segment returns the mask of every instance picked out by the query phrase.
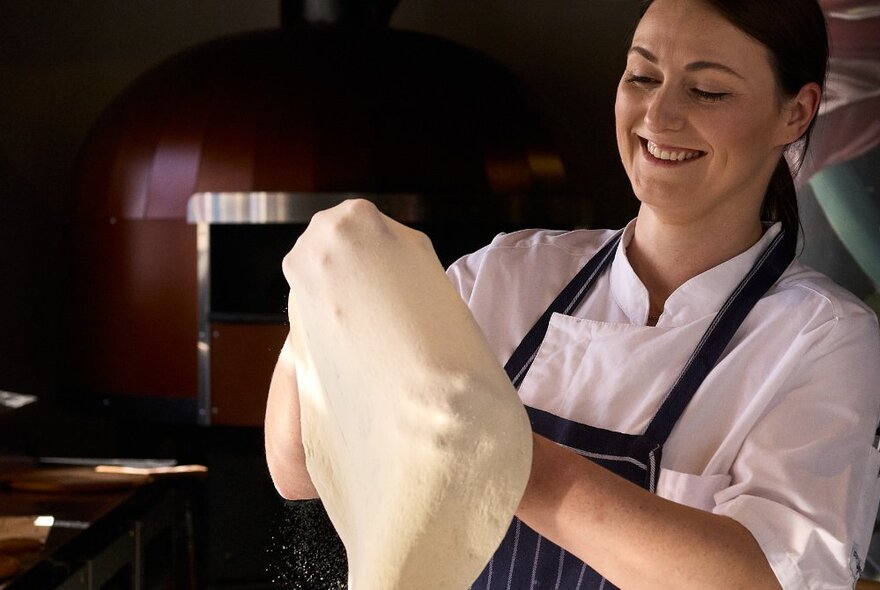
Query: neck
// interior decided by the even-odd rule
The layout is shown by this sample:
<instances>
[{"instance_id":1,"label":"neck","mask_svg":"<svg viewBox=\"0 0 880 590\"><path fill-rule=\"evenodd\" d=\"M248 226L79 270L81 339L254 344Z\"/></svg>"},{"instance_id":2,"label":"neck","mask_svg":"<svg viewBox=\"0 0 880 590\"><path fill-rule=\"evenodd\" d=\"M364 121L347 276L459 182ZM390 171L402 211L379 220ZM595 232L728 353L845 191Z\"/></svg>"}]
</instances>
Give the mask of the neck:
<instances>
[{"instance_id":1,"label":"neck","mask_svg":"<svg viewBox=\"0 0 880 590\"><path fill-rule=\"evenodd\" d=\"M662 312L666 299L683 284L692 278L740 254L755 244L761 237L763 230L759 218L743 219L732 218L709 224L704 220L687 223L670 222L659 217L648 207L643 205L640 210L633 238L627 249L627 256L635 272L648 290L650 301L649 315L656 319Z\"/></svg>"}]
</instances>

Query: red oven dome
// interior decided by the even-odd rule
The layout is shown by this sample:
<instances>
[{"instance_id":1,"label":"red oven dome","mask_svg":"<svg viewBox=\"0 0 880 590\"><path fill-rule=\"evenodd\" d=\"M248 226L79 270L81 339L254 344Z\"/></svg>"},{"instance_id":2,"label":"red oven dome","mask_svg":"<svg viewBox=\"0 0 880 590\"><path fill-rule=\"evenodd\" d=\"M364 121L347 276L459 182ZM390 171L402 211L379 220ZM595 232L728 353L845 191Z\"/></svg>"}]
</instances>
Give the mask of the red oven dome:
<instances>
[{"instance_id":1,"label":"red oven dome","mask_svg":"<svg viewBox=\"0 0 880 590\"><path fill-rule=\"evenodd\" d=\"M102 113L83 148L75 181L78 303L73 388L102 395L155 396L194 400L197 394L198 293L195 227L186 223L187 203L194 192L243 192L417 194L450 217L467 222L474 212L505 222L583 222L587 205L583 199L567 196L563 159L518 81L496 63L472 51L435 37L381 27L315 27L305 25L223 38L181 53L140 76ZM517 196L509 207L462 207L462 196L475 203L495 195Z\"/></svg>"}]
</instances>

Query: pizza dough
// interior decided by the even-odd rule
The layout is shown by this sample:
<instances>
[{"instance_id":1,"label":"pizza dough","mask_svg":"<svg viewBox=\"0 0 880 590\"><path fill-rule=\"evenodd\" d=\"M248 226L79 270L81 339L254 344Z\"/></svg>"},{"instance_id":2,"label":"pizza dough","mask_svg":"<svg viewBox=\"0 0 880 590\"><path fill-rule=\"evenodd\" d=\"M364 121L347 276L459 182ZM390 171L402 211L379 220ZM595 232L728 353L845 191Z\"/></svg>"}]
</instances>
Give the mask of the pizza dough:
<instances>
[{"instance_id":1,"label":"pizza dough","mask_svg":"<svg viewBox=\"0 0 880 590\"><path fill-rule=\"evenodd\" d=\"M530 474L532 438L528 418L507 376L491 353L462 299L449 282L426 236L383 216L370 202L355 200L317 214L284 262L284 272L291 286L289 310L301 409L302 434L309 474L348 553L350 590L464 590L475 580L505 536Z\"/></svg>"}]
</instances>

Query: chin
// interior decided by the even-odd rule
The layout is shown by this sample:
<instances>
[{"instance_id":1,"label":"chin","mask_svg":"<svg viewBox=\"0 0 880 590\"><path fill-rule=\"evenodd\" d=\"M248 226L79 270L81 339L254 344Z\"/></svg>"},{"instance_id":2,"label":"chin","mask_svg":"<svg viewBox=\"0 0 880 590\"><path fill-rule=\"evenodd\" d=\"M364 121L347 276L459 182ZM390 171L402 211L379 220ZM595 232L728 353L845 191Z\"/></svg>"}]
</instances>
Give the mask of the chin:
<instances>
[{"instance_id":1,"label":"chin","mask_svg":"<svg viewBox=\"0 0 880 590\"><path fill-rule=\"evenodd\" d=\"M683 191L674 189L670 187L659 187L657 182L647 182L631 181L631 187L634 194L641 203L647 205L658 205L667 204L680 199Z\"/></svg>"},{"instance_id":2,"label":"chin","mask_svg":"<svg viewBox=\"0 0 880 590\"><path fill-rule=\"evenodd\" d=\"M687 216L693 213L693 204L688 199L684 197L685 193L680 190L659 190L655 188L648 190L644 189L638 190L634 186L634 194L640 203L641 207L648 207L656 214L666 214L679 217L683 214Z\"/></svg>"}]
</instances>

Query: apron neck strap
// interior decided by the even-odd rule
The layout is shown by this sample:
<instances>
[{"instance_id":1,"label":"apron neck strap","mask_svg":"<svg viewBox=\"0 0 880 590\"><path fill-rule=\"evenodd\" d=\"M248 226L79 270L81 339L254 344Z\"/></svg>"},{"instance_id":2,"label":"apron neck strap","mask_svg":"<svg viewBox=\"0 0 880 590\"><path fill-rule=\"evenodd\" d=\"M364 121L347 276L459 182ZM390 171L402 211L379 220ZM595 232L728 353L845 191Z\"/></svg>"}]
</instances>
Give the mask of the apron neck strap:
<instances>
[{"instance_id":1,"label":"apron neck strap","mask_svg":"<svg viewBox=\"0 0 880 590\"><path fill-rule=\"evenodd\" d=\"M555 313L570 314L581 302L597 279L613 259L623 233L622 229L614 235L580 270L559 294L533 326L517 347L504 367L514 387L518 389L529 369L546 334L551 316Z\"/></svg>"},{"instance_id":2,"label":"apron neck strap","mask_svg":"<svg viewBox=\"0 0 880 590\"><path fill-rule=\"evenodd\" d=\"M778 280L795 258L797 237L782 230L774 238L751 269L728 298L710 325L645 432L645 436L659 444L664 444L681 415L705 378L715 365L748 314L757 303Z\"/></svg>"},{"instance_id":3,"label":"apron neck strap","mask_svg":"<svg viewBox=\"0 0 880 590\"><path fill-rule=\"evenodd\" d=\"M727 299L700 341L649 425L644 435L654 443L664 444L681 415L709 372L713 369L719 358L750 311L760 299L777 281L795 258L797 236L781 230L768 245L752 268ZM612 261L623 233L619 231L588 261L555 299L530 330L508 360L504 368L515 388L519 388L532 363L545 336L553 313L569 314L580 304L597 279Z\"/></svg>"}]
</instances>

